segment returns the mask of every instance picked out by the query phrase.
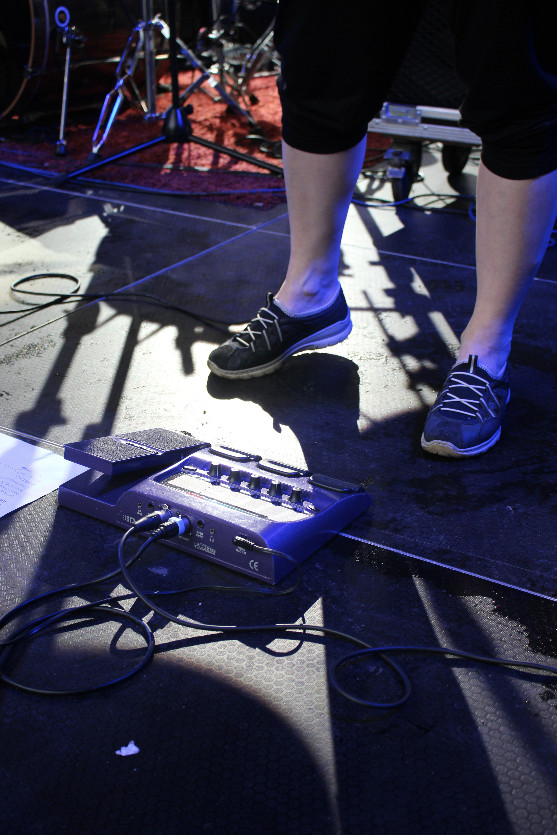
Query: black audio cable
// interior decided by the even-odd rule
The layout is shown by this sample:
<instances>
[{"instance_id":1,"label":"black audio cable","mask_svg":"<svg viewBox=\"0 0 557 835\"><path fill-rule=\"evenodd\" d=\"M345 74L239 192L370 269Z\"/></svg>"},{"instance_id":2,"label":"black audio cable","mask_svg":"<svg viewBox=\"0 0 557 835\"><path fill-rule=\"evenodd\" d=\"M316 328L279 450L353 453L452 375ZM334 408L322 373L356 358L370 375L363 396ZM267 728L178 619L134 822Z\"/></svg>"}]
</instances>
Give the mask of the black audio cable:
<instances>
[{"instance_id":1,"label":"black audio cable","mask_svg":"<svg viewBox=\"0 0 557 835\"><path fill-rule=\"evenodd\" d=\"M35 619L18 629L8 638L0 642L0 680L17 689L40 695L72 695L88 693L118 684L139 672L150 662L155 650L154 636L148 624L120 607L115 608L114 604L139 596L133 588L130 593L115 596L110 595L96 601L62 609ZM146 642L146 650L138 664L130 671L118 677L96 685L62 690L47 689L24 684L9 676L4 669L10 653L15 647L63 624L87 617L101 618L108 615L128 621L142 633ZM150 532L150 536L133 556L124 563L125 575L134 562L141 556L149 545L156 541L185 534L191 526L188 519L180 517L172 517L170 510L164 509L149 514L139 519L123 535L119 544L119 552L123 550L131 537ZM119 576L123 572L121 567L94 579L64 586L25 600L0 618L0 632L17 617L27 610L55 597L102 584ZM279 552L273 552L292 562L298 570L298 578L294 586L280 591L232 586L208 585L168 591L151 591L149 595L174 595L203 590L242 593L264 596L281 596L292 593L301 583L301 570L297 561Z\"/></svg>"},{"instance_id":2,"label":"black audio cable","mask_svg":"<svg viewBox=\"0 0 557 835\"><path fill-rule=\"evenodd\" d=\"M21 690L42 695L71 695L90 692L114 685L131 677L145 667L154 654L155 645L152 631L144 621L121 608L114 608L111 604L134 597L132 593L115 597L111 596L78 606L66 608L35 619L18 629L7 639L0 641L0 680L9 685ZM53 629L60 624L88 616L93 611L97 617L110 615L131 622L143 633L146 641L146 651L139 663L129 672L113 680L99 684L70 690L52 690L25 685L14 680L6 673L4 667L9 658L10 650L44 632ZM13 608L0 619L0 632L17 617L29 609L60 595L83 590L116 578L120 575L120 567L99 577L89 580L67 585L28 599ZM149 514L138 520L124 535L121 539L126 540L133 535L158 528L171 517L170 510L164 509ZM128 562L130 566L139 555L135 554Z\"/></svg>"},{"instance_id":3,"label":"black audio cable","mask_svg":"<svg viewBox=\"0 0 557 835\"><path fill-rule=\"evenodd\" d=\"M557 675L557 667L538 663L496 658L450 648L419 646L373 646L355 636L322 625L305 623L234 625L210 624L175 615L155 603L152 598L202 590L214 590L272 596L292 593L300 584L301 570L298 562L287 554L260 546L243 537L237 536L234 541L247 550L273 555L293 563L298 570L298 580L294 587L281 591L222 586L198 586L179 590L143 592L131 578L129 570L155 541L185 534L191 525L186 518L172 516L168 509L152 513L139 520L121 536L118 548L119 568L94 580L63 587L23 602L0 619L0 630L25 609L55 595L99 584L122 574L131 592L66 609L41 617L22 627L7 640L0 643L0 680L14 688L43 695L70 695L88 693L108 687L130 678L145 667L153 657L155 650L155 638L147 622L120 608L116 609L109 604L133 597L140 598L148 608L168 621L194 630L220 633L222 638L243 633L303 633L305 637L315 633L354 644L358 649L334 662L329 671L329 679L334 689L350 701L371 708L391 710L402 706L411 695L411 682L403 669L390 655L399 653L436 655L461 658L482 664L529 670L538 674ZM55 690L35 687L18 682L6 674L3 667L9 656L9 652L14 646L62 623L82 618L91 613L120 617L133 623L144 635L147 645L145 653L134 669L108 682L69 690ZM397 699L381 702L359 697L340 684L337 678L340 668L366 658L378 658L391 669L398 681L401 694ZM125 558L125 549L130 537L147 532L149 536L130 559Z\"/></svg>"},{"instance_id":4,"label":"black audio cable","mask_svg":"<svg viewBox=\"0 0 557 835\"><path fill-rule=\"evenodd\" d=\"M394 653L413 654L417 653L458 657L480 663L496 666L531 670L541 673L557 675L557 667L533 662L524 662L511 659L500 659L469 652L442 647L413 646L373 647L366 642L352 635L320 625L300 623L288 624L229 625L209 624L194 620L176 616L154 603L152 599L140 589L130 576L128 569L147 549L155 539L154 535L144 543L131 561L127 563L124 558L124 540L119 543L118 554L121 571L128 585L141 600L152 610L167 620L195 630L232 634L262 632L292 632L317 633L342 640L358 646L358 650L339 659L329 670L329 679L334 689L350 701L367 707L389 710L401 707L411 695L411 682L402 668L389 654ZM395 700L380 702L358 697L339 684L337 676L339 670L343 665L351 664L364 657L369 658L378 657L392 670L399 682L402 694ZM234 541L246 549L261 553L272 554L288 559L298 565L296 561L281 552L262 547L242 537L236 537Z\"/></svg>"},{"instance_id":5,"label":"black audio cable","mask_svg":"<svg viewBox=\"0 0 557 835\"><path fill-rule=\"evenodd\" d=\"M15 300L27 306L26 310L16 309L0 310L0 315L5 316L10 315L15 317L2 324L11 324L34 313L54 306L74 303L79 301L92 302L98 301L117 302L137 302L159 307L181 313L199 322L220 332L228 333L227 328L232 325L241 323L235 323L217 319L210 319L188 309L152 294L134 291L98 293L86 293L80 292L81 283L78 278L70 274L62 273L40 273L22 277L12 282L10 286L10 293ZM48 292L44 290L22 289L29 282L59 280L71 282L74 288L65 293ZM18 299L18 295L47 298L49 301L38 303Z\"/></svg>"}]
</instances>

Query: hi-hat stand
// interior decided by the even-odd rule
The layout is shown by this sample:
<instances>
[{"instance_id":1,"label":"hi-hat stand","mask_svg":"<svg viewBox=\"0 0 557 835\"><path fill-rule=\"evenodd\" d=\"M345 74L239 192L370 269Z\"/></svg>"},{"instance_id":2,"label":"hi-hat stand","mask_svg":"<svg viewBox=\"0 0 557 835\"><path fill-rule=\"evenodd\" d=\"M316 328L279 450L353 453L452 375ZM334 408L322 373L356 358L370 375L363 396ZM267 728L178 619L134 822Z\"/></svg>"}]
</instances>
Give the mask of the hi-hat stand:
<instances>
[{"instance_id":1,"label":"hi-hat stand","mask_svg":"<svg viewBox=\"0 0 557 835\"><path fill-rule=\"evenodd\" d=\"M194 135L188 117L193 111L192 105L182 107L186 99L206 81L224 101L245 116L252 127L259 132L259 128L250 113L241 107L187 47L176 36L176 0L167 0L168 24L157 17L153 18L153 0L142 0L144 19L134 28L117 69L117 84L106 98L93 140L93 148L88 165L75 171L61 175L54 182L59 185L88 172L165 141L172 142L193 142L277 174L283 174L283 168ZM135 146L110 157L99 159L97 154L106 139L122 103L125 98L124 89L126 84L130 85L147 118L158 118L155 107L156 81L154 67L154 52L153 35L157 28L168 41L172 84L172 105L164 115L162 136ZM182 94L179 90L177 60L178 51L201 73ZM133 75L142 50L145 58L146 76L146 101L142 99L133 79Z\"/></svg>"}]
</instances>

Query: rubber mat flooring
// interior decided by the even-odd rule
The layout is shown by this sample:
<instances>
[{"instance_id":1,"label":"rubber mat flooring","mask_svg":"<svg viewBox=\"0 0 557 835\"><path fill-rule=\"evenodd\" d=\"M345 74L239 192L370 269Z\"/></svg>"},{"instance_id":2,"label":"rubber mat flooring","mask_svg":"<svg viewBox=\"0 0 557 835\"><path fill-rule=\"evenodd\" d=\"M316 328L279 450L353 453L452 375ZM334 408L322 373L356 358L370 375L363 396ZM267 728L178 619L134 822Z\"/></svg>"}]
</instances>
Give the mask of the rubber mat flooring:
<instances>
[{"instance_id":1,"label":"rubber mat flooring","mask_svg":"<svg viewBox=\"0 0 557 835\"><path fill-rule=\"evenodd\" d=\"M4 315L0 324L0 423L6 429L58 444L160 426L362 485L374 501L370 509L303 562L301 587L280 598L241 592L259 586L248 578L156 543L135 566L134 577L143 589L191 590L171 597L175 613L203 623L243 626L238 632L210 632L166 620L134 597L121 601L121 610L145 619L155 636L155 657L136 674L106 689L55 697L0 684L0 820L5 831L28 833L96 832L179 833L551 833L557 828L557 679L549 671L509 668L436 652L440 648L555 667L557 471L555 317L557 309L556 248L550 248L521 312L510 362L512 395L501 441L485 455L462 461L433 458L419 449L423 420L447 371L474 299L474 160L449 183L435 148L426 149L412 204L389 207L390 187L368 177L349 213L342 249L341 279L355 328L343 344L293 357L273 376L236 383L209 376L205 359L227 329L204 321L246 322L279 286L288 256L288 224L284 205L265 211L161 194L122 191L73 181L64 186L8 168L0 169L0 289L2 309L29 313ZM113 571L121 530L58 505L54 492L1 519L0 607L2 613L35 595ZM39 689L69 690L113 680L138 665L145 652L145 635L122 618L95 614L45 632L10 654L2 672L15 682ZM31 311L9 294L14 280L41 273L51 277L22 286L64 294L74 285L60 273L78 278L81 292L105 296ZM48 603L49 611L126 591L118 576L97 589L68 592ZM331 666L357 647L347 636L384 651L340 666L331 681ZM403 690L388 660L396 660L411 683L411 693L400 707L371 707L361 702L396 703ZM315 630L249 632L248 625L311 623ZM237 594L197 587L237 585ZM133 291L161 298L127 297Z\"/></svg>"}]
</instances>

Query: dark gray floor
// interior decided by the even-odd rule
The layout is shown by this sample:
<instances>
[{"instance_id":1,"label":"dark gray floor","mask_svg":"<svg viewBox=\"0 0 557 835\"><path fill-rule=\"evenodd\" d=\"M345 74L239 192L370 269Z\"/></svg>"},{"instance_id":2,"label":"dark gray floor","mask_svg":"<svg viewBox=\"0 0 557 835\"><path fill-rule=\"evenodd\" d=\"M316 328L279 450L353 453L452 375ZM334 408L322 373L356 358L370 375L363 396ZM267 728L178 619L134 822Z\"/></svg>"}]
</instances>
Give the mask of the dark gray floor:
<instances>
[{"instance_id":1,"label":"dark gray floor","mask_svg":"<svg viewBox=\"0 0 557 835\"><path fill-rule=\"evenodd\" d=\"M425 153L418 204L439 192L427 211L352 206L343 242L342 283L355 323L350 339L334 348L295 356L274 376L235 384L208 376L205 358L223 334L176 311L134 302L106 302L50 308L16 321L3 315L0 331L1 425L57 443L161 426L363 484L373 497L373 509L304 563L302 589L278 602L200 592L175 601L176 611L211 623L314 623L350 633L375 646L447 646L495 656L556 665L556 369L557 251L550 248L519 318L511 361L512 397L501 442L486 455L465 462L427 457L418 446L423 420L448 367L474 298L474 223L456 192L474 193L475 164L450 186L434 151ZM304 641L266 633L222 638L154 618L157 652L151 666L119 686L86 696L46 697L2 687L0 728L2 792L0 818L13 832L191 832L364 833L439 832L550 833L557 827L556 679L405 653L400 660L413 683L413 694L403 708L385 713L345 701L327 682L327 667L351 648L338 640L313 634ZM14 307L8 288L15 279L40 272L73 273L88 292L139 289L206 316L238 322L249 318L280 283L288 253L288 226L284 206L265 212L164 195L146 195L75 183L56 190L48 181L4 168L0 172L0 294L2 309ZM53 493L1 520L1 612L33 594L103 574L115 566L116 529L58 506ZM61 687L83 672L102 679L141 653L142 642L101 621L91 627L43 637L16 659L21 680ZM137 570L140 581L173 587L231 581L226 571L158 546ZM385 668L376 663L344 671L350 685L371 698L396 697L396 686ZM141 752L120 758L114 752L133 739ZM143 605L124 604L142 616Z\"/></svg>"}]
</instances>

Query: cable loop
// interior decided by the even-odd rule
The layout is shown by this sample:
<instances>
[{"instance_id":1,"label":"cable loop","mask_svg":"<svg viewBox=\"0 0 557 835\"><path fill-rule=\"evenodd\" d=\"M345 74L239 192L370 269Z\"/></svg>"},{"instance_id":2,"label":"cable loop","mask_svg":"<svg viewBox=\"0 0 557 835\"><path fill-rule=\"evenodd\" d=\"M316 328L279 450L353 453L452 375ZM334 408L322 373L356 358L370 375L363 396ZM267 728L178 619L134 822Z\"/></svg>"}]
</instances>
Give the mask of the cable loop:
<instances>
[{"instance_id":1,"label":"cable loop","mask_svg":"<svg viewBox=\"0 0 557 835\"><path fill-rule=\"evenodd\" d=\"M70 274L60 273L40 273L23 277L13 282L10 287L10 293L14 299L14 294L18 294L47 297L56 298L66 298L72 295L77 294L81 286L81 283L78 278ZM51 293L35 290L26 290L20 289L22 285L35 280L51 280L54 279L59 279L71 281L74 285L74 289L67 293ZM29 303L24 300L20 303Z\"/></svg>"}]
</instances>

